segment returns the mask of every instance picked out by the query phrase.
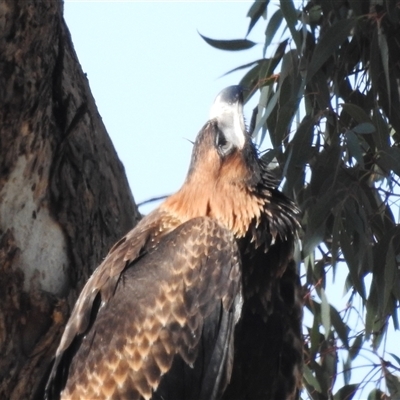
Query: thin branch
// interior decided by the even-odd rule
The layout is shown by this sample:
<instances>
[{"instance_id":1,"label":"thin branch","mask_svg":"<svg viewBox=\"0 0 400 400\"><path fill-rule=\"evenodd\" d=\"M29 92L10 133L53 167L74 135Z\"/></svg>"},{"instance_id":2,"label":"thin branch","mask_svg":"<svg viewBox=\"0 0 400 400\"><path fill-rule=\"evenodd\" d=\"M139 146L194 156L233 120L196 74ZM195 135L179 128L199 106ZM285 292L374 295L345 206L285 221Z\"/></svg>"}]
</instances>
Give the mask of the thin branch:
<instances>
[{"instance_id":1,"label":"thin branch","mask_svg":"<svg viewBox=\"0 0 400 400\"><path fill-rule=\"evenodd\" d=\"M171 195L164 195L162 196L154 197L146 200L137 204L138 207L140 207L146 204L148 204L156 201L163 200L170 196Z\"/></svg>"}]
</instances>

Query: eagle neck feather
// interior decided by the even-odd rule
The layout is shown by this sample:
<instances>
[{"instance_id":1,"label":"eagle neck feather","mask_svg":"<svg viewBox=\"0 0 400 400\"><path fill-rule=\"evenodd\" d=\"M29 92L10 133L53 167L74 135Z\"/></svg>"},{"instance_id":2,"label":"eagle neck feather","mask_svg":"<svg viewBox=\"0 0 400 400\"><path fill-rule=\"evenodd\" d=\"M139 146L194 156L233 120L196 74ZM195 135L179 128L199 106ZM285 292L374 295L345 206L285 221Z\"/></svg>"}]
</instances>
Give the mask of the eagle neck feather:
<instances>
[{"instance_id":1,"label":"eagle neck feather","mask_svg":"<svg viewBox=\"0 0 400 400\"><path fill-rule=\"evenodd\" d=\"M261 173L260 180L252 186L243 181L235 181L226 179L227 174L211 174L207 177L201 174L196 175L192 174L179 191L167 199L160 207L163 214L168 216L173 220L182 223L197 217L206 216L217 220L232 232L238 240L247 236L255 248L263 247L265 251L277 240L293 240L294 234L299 228L298 216L299 212L294 203L276 188L277 183L263 162L258 160Z\"/></svg>"},{"instance_id":2,"label":"eagle neck feather","mask_svg":"<svg viewBox=\"0 0 400 400\"><path fill-rule=\"evenodd\" d=\"M227 228L238 238L245 236L251 223L259 223L261 216L263 202L253 193L246 188L244 184L229 182L211 180L200 185L195 182L186 183L178 192L166 200L164 204L160 206L163 210L184 222L193 218L203 216L207 216L217 220Z\"/></svg>"}]
</instances>

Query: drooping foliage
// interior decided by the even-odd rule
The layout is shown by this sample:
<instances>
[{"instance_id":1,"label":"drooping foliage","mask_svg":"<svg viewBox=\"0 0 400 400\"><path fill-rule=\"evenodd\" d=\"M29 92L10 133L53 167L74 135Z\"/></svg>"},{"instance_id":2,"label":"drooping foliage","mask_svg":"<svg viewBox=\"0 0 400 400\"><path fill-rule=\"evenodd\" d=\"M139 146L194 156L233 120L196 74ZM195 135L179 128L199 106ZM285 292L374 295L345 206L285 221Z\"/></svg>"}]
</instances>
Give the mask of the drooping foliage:
<instances>
[{"instance_id":1,"label":"drooping foliage","mask_svg":"<svg viewBox=\"0 0 400 400\"><path fill-rule=\"evenodd\" d=\"M400 269L400 227L399 223L400 163L400 2L396 0L320 0L297 2L282 0L273 4L266 0L254 2L249 11L248 35L255 25L265 24L262 58L234 69L247 70L240 83L248 89L247 100L257 98L258 102L252 123L253 132L261 143L268 137L272 148L263 155L267 161L277 161L283 180L283 191L297 200L303 212L302 257L304 269L305 306L313 316L305 325L305 343L304 398L319 399L348 399L360 397L371 399L400 398L400 350L396 353L386 352L385 342L399 336ZM338 310L329 303L330 292L344 289L330 284L331 278L346 273L347 306ZM209 45L220 49L233 51L249 49L257 44L247 38L224 41L203 37ZM364 365L361 375L353 372Z\"/></svg>"}]
</instances>

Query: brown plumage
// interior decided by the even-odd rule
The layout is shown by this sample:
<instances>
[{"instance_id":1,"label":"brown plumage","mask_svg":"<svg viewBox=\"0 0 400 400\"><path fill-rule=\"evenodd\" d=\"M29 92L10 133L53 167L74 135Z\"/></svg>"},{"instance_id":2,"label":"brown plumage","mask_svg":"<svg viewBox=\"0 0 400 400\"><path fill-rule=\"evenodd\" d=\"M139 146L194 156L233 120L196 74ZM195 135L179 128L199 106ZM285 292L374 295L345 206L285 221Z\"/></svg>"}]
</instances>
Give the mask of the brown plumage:
<instances>
[{"instance_id":1,"label":"brown plumage","mask_svg":"<svg viewBox=\"0 0 400 400\"><path fill-rule=\"evenodd\" d=\"M60 343L47 387L47 398L76 399L194 399L275 399L296 398L301 374L301 304L298 292L298 278L293 257L294 245L298 226L295 205L275 188L274 181L261 161L244 127L241 88L234 85L222 91L215 101L210 118L197 137L187 178L182 188L146 217L114 246L86 284L75 306Z\"/></svg>"}]
</instances>

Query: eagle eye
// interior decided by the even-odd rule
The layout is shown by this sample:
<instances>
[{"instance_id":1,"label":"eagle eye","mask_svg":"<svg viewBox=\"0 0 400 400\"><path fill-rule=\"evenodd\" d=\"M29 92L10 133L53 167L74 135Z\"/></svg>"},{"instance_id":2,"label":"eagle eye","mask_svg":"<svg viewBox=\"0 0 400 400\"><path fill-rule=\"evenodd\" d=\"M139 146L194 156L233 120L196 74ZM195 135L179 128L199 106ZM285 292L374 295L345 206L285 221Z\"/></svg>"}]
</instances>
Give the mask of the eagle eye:
<instances>
[{"instance_id":1,"label":"eagle eye","mask_svg":"<svg viewBox=\"0 0 400 400\"><path fill-rule=\"evenodd\" d=\"M216 135L216 146L218 151L221 156L225 156L229 154L233 149L234 147L233 143L227 140L224 134L220 131L218 131Z\"/></svg>"}]
</instances>

